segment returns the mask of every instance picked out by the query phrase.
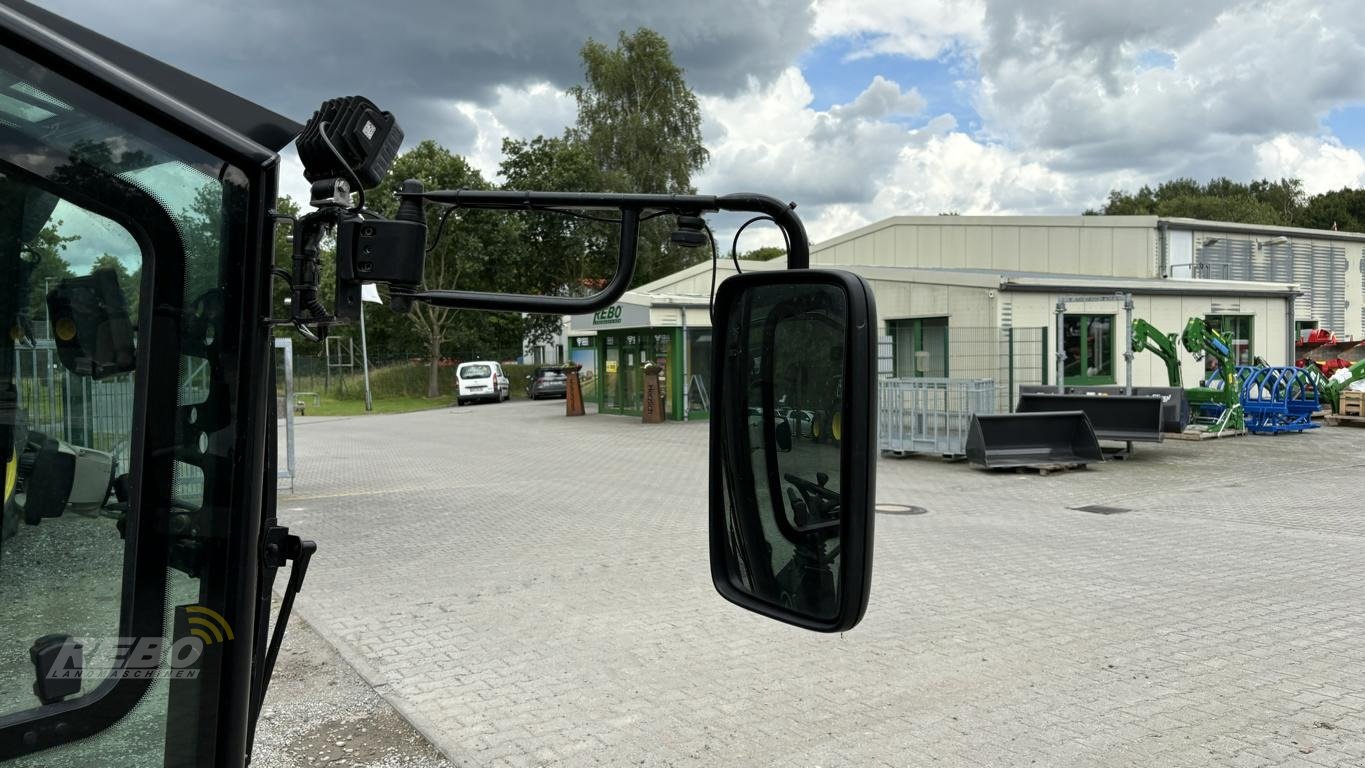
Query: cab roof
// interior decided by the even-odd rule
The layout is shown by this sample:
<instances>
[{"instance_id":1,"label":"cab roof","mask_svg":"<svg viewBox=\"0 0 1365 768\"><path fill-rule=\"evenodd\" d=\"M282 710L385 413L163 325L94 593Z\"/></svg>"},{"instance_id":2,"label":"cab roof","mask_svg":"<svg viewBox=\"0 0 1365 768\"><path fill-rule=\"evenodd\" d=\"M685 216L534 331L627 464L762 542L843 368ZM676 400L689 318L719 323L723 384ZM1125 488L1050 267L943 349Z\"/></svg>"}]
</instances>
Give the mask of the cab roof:
<instances>
[{"instance_id":1,"label":"cab roof","mask_svg":"<svg viewBox=\"0 0 1365 768\"><path fill-rule=\"evenodd\" d=\"M172 99L273 152L278 152L290 143L302 130L302 124L73 22L47 10L22 0L0 0L5 7L102 59Z\"/></svg>"}]
</instances>

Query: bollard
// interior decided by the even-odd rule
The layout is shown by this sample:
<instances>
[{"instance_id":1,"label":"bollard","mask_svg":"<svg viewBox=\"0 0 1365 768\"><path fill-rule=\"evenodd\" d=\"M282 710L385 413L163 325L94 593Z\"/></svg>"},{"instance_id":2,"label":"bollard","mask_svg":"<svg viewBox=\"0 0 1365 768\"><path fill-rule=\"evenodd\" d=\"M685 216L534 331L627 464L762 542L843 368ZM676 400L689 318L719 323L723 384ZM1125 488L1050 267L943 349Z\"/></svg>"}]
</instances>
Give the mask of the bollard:
<instances>
[{"instance_id":1,"label":"bollard","mask_svg":"<svg viewBox=\"0 0 1365 768\"><path fill-rule=\"evenodd\" d=\"M647 424L664 422L665 418L661 384L660 380L663 367L651 362L643 365L644 377L644 396L642 422Z\"/></svg>"},{"instance_id":2,"label":"bollard","mask_svg":"<svg viewBox=\"0 0 1365 768\"><path fill-rule=\"evenodd\" d=\"M579 373L583 365L576 363L572 363L565 366L566 380L566 416L572 417L585 415L585 410Z\"/></svg>"}]
</instances>

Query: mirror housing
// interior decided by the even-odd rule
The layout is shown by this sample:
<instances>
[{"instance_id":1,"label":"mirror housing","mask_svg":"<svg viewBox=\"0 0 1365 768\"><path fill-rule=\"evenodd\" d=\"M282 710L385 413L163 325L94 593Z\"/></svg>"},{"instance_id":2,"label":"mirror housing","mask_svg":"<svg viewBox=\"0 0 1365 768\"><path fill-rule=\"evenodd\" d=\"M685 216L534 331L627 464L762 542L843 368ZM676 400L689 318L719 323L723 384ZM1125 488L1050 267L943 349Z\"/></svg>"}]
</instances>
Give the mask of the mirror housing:
<instances>
[{"instance_id":1,"label":"mirror housing","mask_svg":"<svg viewBox=\"0 0 1365 768\"><path fill-rule=\"evenodd\" d=\"M713 581L720 595L743 608L808 629L827 632L847 631L858 623L867 608L872 567L876 449L875 306L870 286L858 275L828 269L741 274L723 281L715 298L710 465L710 550Z\"/></svg>"},{"instance_id":2,"label":"mirror housing","mask_svg":"<svg viewBox=\"0 0 1365 768\"><path fill-rule=\"evenodd\" d=\"M62 364L72 373L98 380L130 372L135 368L136 357L134 328L115 270L101 267L87 276L62 279L48 295L47 300L58 356Z\"/></svg>"}]
</instances>

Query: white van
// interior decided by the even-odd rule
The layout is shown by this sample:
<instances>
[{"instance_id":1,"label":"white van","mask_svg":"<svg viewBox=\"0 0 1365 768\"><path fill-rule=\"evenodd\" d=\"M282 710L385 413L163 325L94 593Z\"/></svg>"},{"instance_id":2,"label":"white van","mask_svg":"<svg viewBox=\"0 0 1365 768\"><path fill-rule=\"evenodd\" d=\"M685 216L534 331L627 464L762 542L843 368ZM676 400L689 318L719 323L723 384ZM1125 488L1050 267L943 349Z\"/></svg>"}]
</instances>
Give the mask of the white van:
<instances>
[{"instance_id":1,"label":"white van","mask_svg":"<svg viewBox=\"0 0 1365 768\"><path fill-rule=\"evenodd\" d=\"M510 380L504 373L499 363L491 360L460 363L456 370L457 405L461 406L473 401L482 400L500 402L510 398Z\"/></svg>"}]
</instances>

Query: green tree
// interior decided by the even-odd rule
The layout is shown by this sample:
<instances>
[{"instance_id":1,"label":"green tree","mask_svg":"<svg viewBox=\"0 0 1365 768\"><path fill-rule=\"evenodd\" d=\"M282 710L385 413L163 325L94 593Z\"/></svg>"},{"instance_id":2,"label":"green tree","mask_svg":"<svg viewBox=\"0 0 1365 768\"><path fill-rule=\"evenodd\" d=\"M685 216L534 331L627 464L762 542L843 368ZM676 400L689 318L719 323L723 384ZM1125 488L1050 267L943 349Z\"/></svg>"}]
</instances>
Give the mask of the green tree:
<instances>
[{"instance_id":1,"label":"green tree","mask_svg":"<svg viewBox=\"0 0 1365 768\"><path fill-rule=\"evenodd\" d=\"M781 257L787 256L787 251L784 247L765 246L740 254L739 259L750 260L767 261Z\"/></svg>"},{"instance_id":2,"label":"green tree","mask_svg":"<svg viewBox=\"0 0 1365 768\"><path fill-rule=\"evenodd\" d=\"M700 112L696 98L685 82L682 69L673 62L667 41L655 31L643 28L629 36L621 32L615 50L591 39L581 49L587 83L569 89L578 104L578 117L575 133L585 144L610 184L621 191L653 193L692 192L691 178L709 159L702 142Z\"/></svg>"},{"instance_id":3,"label":"green tree","mask_svg":"<svg viewBox=\"0 0 1365 768\"><path fill-rule=\"evenodd\" d=\"M1323 193L1309 199L1300 217L1301 225L1310 228L1356 232L1365 232L1365 190L1345 188Z\"/></svg>"},{"instance_id":4,"label":"green tree","mask_svg":"<svg viewBox=\"0 0 1365 768\"><path fill-rule=\"evenodd\" d=\"M498 212L463 210L451 213L438 242L429 246L424 268L422 289L505 291L518 275L518 240L521 224L517 217ZM429 365L427 397L438 397L441 392L438 364L444 352L452 346L460 349L487 351L520 346L522 324L519 318L487 313L445 309L418 302L414 304L405 317L425 347ZM419 179L427 189L487 189L491 186L464 159L428 139L398 158L379 188L396 191L405 179ZM397 198L383 194L370 196L373 209L391 218L397 211ZM440 220L447 210L432 206L427 209L429 237L434 239L441 228Z\"/></svg>"},{"instance_id":5,"label":"green tree","mask_svg":"<svg viewBox=\"0 0 1365 768\"><path fill-rule=\"evenodd\" d=\"M1306 198L1298 179L1260 180L1242 183L1223 178L1212 179L1206 185L1189 178L1178 178L1159 184L1155 189L1145 185L1135 192L1112 190L1100 210L1087 210L1088 215L1152 215L1267 225L1295 225L1304 208Z\"/></svg>"},{"instance_id":6,"label":"green tree","mask_svg":"<svg viewBox=\"0 0 1365 768\"><path fill-rule=\"evenodd\" d=\"M618 227L602 222L548 213L526 213L523 218L520 252L515 262L515 283L519 292L547 295L585 295L595 290L597 280L614 269ZM586 144L569 136L553 138L539 136L530 140L505 139L502 146L503 160L499 169L507 188L519 190L570 191L599 190L606 186ZM532 315L526 317L523 334L531 342L548 341L559 329L559 315Z\"/></svg>"},{"instance_id":7,"label":"green tree","mask_svg":"<svg viewBox=\"0 0 1365 768\"><path fill-rule=\"evenodd\" d=\"M113 270L131 317L136 318L137 312L141 271L140 262L138 269L131 274L122 260L106 252L93 261L90 272L94 274L97 270L106 269Z\"/></svg>"},{"instance_id":8,"label":"green tree","mask_svg":"<svg viewBox=\"0 0 1365 768\"><path fill-rule=\"evenodd\" d=\"M32 265L28 280L29 295L28 316L31 322L47 318L46 297L49 290L59 281L77 276L63 255L69 244L80 240L79 236L60 234L65 222L58 220L43 227L33 239L23 245L26 260Z\"/></svg>"},{"instance_id":9,"label":"green tree","mask_svg":"<svg viewBox=\"0 0 1365 768\"><path fill-rule=\"evenodd\" d=\"M700 109L696 97L685 82L683 70L674 63L667 41L655 31L642 28L631 35L621 32L615 49L590 39L581 50L586 82L569 90L578 104L577 122L566 138L583 143L597 170L596 181L604 191L686 194L693 193L692 177L706 165L709 155L702 142ZM666 218L645 224L641 231L637 279L644 283L682 268L703 258L700 251L676 247L668 241L672 222Z\"/></svg>"},{"instance_id":10,"label":"green tree","mask_svg":"<svg viewBox=\"0 0 1365 768\"><path fill-rule=\"evenodd\" d=\"M217 183L206 183L196 193L190 204L174 216L180 230L185 254L186 304L191 305L219 286L219 270L229 261L222 252L227 240L223 230L224 214L223 190Z\"/></svg>"}]
</instances>

